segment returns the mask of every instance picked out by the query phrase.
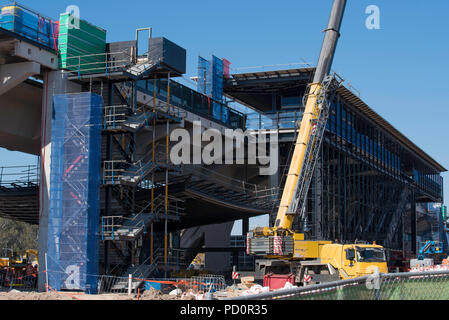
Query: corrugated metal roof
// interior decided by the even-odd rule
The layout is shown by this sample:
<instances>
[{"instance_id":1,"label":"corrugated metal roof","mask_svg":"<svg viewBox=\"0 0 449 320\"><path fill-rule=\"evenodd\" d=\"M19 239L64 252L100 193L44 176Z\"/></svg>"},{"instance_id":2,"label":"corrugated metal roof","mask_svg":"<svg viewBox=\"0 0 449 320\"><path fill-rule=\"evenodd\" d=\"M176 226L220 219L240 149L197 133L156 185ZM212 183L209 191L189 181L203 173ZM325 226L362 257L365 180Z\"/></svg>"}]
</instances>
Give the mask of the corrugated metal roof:
<instances>
[{"instance_id":1,"label":"corrugated metal roof","mask_svg":"<svg viewBox=\"0 0 449 320\"><path fill-rule=\"evenodd\" d=\"M248 80L278 78L284 78L298 76L306 73L310 73L314 72L315 68L303 68L301 69L294 69L284 70L268 71L256 72L237 74L232 74L232 78L236 80Z\"/></svg>"}]
</instances>

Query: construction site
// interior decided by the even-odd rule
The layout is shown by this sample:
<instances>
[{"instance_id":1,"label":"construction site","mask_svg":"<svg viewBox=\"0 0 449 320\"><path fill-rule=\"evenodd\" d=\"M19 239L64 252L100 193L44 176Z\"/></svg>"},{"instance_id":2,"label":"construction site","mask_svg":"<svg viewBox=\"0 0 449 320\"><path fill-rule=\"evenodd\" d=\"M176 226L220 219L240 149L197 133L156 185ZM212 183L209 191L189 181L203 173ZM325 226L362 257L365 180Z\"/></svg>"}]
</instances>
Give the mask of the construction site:
<instances>
[{"instance_id":1,"label":"construction site","mask_svg":"<svg viewBox=\"0 0 449 320\"><path fill-rule=\"evenodd\" d=\"M449 299L449 222L444 204L443 176L447 169L372 109L332 68L347 0L334 0L317 65L233 73L227 58L197 56L197 76L187 78L187 45L152 35L157 26L139 28L124 41L107 42L108 31L67 11L52 19L18 3L0 3L0 148L36 156L37 164L0 168L0 217L38 226L38 246L20 254L6 250L0 258L0 300L202 300L241 299ZM269 225L250 228L250 218L269 215ZM372 290L364 284L372 278L382 284ZM242 221L239 235L232 232L235 221Z\"/></svg>"}]
</instances>

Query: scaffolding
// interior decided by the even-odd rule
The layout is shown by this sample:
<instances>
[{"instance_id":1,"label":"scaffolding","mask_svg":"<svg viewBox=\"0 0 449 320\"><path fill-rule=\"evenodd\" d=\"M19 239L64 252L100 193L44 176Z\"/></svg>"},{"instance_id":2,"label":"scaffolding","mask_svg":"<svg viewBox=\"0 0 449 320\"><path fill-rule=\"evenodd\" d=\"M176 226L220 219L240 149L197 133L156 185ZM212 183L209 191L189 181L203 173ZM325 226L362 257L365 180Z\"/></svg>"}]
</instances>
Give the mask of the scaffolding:
<instances>
[{"instance_id":1,"label":"scaffolding","mask_svg":"<svg viewBox=\"0 0 449 320\"><path fill-rule=\"evenodd\" d=\"M63 94L54 96L54 118L52 126L52 153L50 187L50 207L49 211L47 260L45 268L48 274L48 285L56 290L81 290L91 293L96 293L97 287L97 280L94 275L98 275L98 238L100 210L100 199L99 195L100 175L98 168L100 164L100 149L102 102L102 98L95 94L87 93Z\"/></svg>"}]
</instances>

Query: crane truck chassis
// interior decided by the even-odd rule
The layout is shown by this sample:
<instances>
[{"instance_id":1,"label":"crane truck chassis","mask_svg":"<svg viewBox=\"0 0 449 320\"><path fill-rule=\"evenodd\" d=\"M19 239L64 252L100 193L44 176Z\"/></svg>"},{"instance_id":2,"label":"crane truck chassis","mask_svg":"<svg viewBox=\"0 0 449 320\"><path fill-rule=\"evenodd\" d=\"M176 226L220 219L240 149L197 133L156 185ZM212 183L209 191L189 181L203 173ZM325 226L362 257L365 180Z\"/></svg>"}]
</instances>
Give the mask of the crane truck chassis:
<instances>
[{"instance_id":1,"label":"crane truck chassis","mask_svg":"<svg viewBox=\"0 0 449 320\"><path fill-rule=\"evenodd\" d=\"M280 248L285 256L277 254L272 256L268 255L261 259L256 260L256 270L254 274L256 278L265 278L275 276L283 276L284 282L291 281L294 285L303 286L359 277L373 273L377 267L380 273L388 273L386 256L384 248L378 245L365 243L347 244L336 244L329 241L305 241L302 234L296 234L292 244L290 239L283 243L281 239L274 239L277 237L268 237L268 242L260 239L248 237L248 251L254 254L258 253L262 255L266 254L267 250L271 252ZM272 248L266 248L267 243Z\"/></svg>"}]
</instances>

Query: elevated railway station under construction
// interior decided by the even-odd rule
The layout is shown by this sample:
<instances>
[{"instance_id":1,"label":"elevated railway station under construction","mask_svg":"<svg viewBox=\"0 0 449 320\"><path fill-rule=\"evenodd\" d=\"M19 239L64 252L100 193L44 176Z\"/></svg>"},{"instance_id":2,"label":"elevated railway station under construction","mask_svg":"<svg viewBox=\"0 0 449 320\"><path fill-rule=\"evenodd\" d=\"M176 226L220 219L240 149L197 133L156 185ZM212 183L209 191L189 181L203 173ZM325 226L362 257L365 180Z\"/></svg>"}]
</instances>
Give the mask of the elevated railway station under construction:
<instances>
[{"instance_id":1,"label":"elevated railway station under construction","mask_svg":"<svg viewBox=\"0 0 449 320\"><path fill-rule=\"evenodd\" d=\"M151 29L138 30L136 40L107 43L105 30L65 13L56 22L20 5L3 7L0 23L0 101L0 147L39 156L39 165L22 168L5 168L0 180L0 216L39 225L39 258L49 278L39 277L40 289L47 283L57 290L67 289L97 292L99 275L133 275L137 278L151 277L162 268L165 274L187 268L198 252L206 252L206 268L216 273L231 273L230 251L236 253L246 248L229 249L233 221L244 220L242 234L248 232L248 218L269 214L273 225L292 148L304 110L303 97L316 69L310 68L231 74L227 59L199 59L197 91L179 81L186 72L186 51L180 46L162 37L152 38ZM423 151L374 111L349 89L342 85L334 99L310 189L307 197L306 218L295 222L295 229L303 231L310 239L327 239L341 242L372 241L402 253L404 259L417 253L417 203L443 203L443 180L440 174L447 170ZM279 138L279 169L275 175L261 176L258 164L176 165L170 162L171 132L181 128L194 135L197 120L206 129L212 128L224 133L226 129L250 130L256 134L277 133ZM149 32L148 51L143 53L138 48L143 32ZM230 101L246 106L250 111L245 114L237 110ZM192 147L201 152L207 144L202 141ZM446 239L441 228L441 240ZM78 21L76 29L70 24Z\"/></svg>"}]
</instances>

